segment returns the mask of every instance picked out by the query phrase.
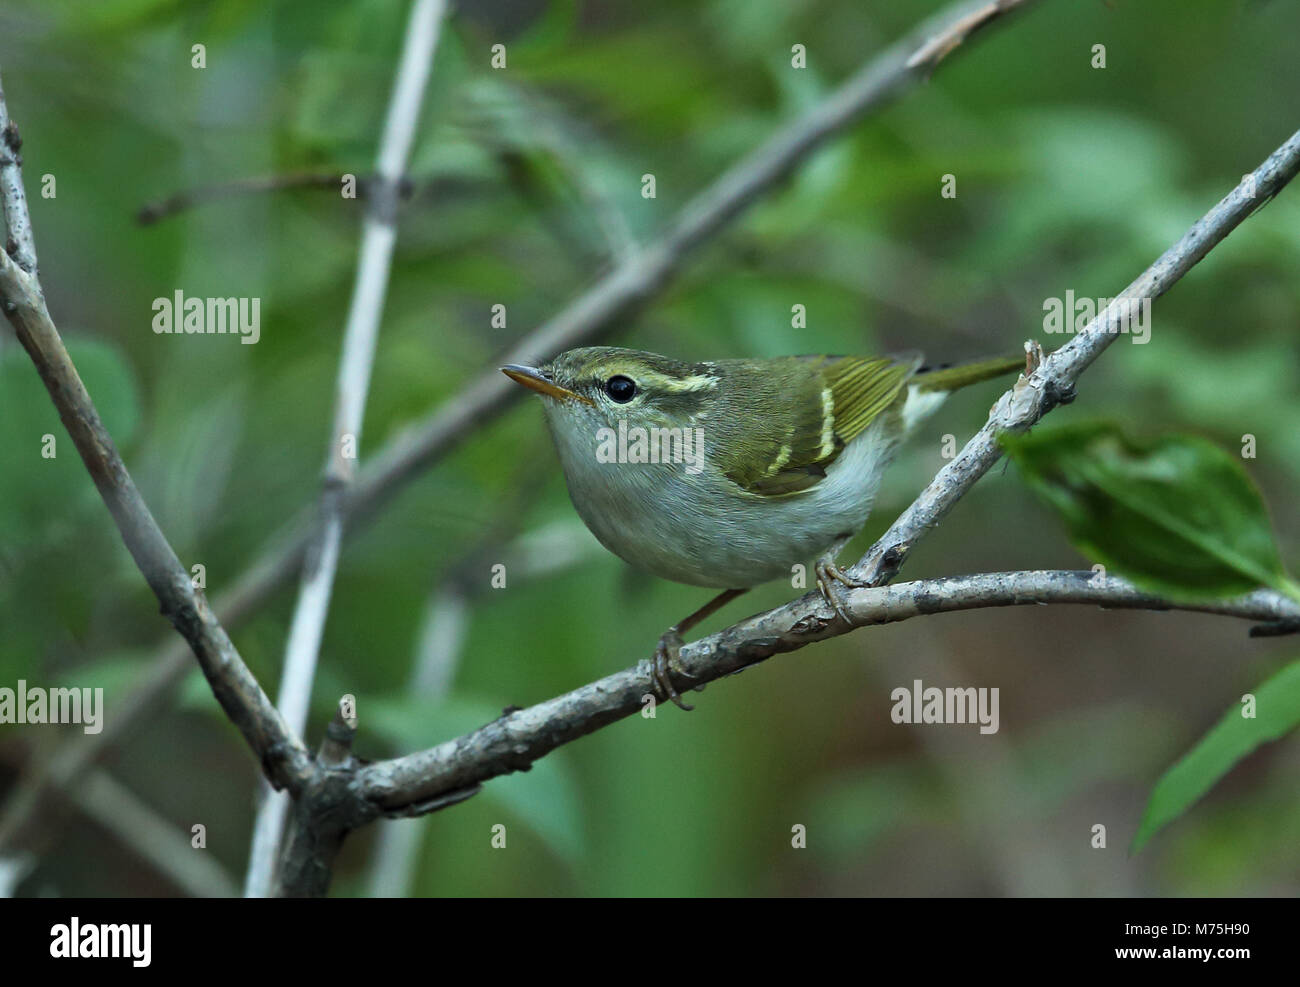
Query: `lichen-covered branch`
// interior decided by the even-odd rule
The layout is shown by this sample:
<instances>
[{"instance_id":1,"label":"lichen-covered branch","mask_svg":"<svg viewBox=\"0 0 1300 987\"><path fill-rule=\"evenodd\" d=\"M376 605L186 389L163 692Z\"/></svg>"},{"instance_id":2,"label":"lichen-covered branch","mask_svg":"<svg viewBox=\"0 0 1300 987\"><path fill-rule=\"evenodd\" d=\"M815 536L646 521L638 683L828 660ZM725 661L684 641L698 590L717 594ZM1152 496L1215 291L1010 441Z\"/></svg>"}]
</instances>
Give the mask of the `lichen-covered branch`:
<instances>
[{"instance_id":1,"label":"lichen-covered branch","mask_svg":"<svg viewBox=\"0 0 1300 987\"><path fill-rule=\"evenodd\" d=\"M687 645L680 654L683 671L695 685L708 683L779 654L862 627L963 610L1037 604L1087 604L1114 609L1191 610L1271 624L1300 620L1300 604L1271 590L1261 590L1239 598L1190 604L1176 603L1142 592L1121 579L1074 571L1030 571L959 576L850 590L843 600L850 623L843 622L814 594L746 619L722 631ZM526 770L531 763L560 746L644 709L653 699L648 660L545 702L505 715L471 733L418 753L367 765L358 771L352 784L357 795L389 814L513 771Z\"/></svg>"},{"instance_id":2,"label":"lichen-covered branch","mask_svg":"<svg viewBox=\"0 0 1300 987\"><path fill-rule=\"evenodd\" d=\"M4 251L23 272L31 276L31 287L39 293L37 259L21 170L21 137L17 126L9 116L2 86L0 84L0 213L3 217L5 230Z\"/></svg>"}]
</instances>

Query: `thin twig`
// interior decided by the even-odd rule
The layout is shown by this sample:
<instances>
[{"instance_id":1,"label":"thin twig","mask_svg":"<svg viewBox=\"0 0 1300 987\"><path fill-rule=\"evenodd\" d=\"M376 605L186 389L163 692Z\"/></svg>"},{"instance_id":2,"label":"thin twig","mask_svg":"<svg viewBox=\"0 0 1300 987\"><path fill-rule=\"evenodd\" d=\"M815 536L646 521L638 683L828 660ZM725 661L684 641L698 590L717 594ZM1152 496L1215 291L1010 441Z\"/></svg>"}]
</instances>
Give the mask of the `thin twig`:
<instances>
[{"instance_id":1,"label":"thin twig","mask_svg":"<svg viewBox=\"0 0 1300 987\"><path fill-rule=\"evenodd\" d=\"M189 896L230 898L237 895L236 883L206 847L195 847L192 834L177 827L105 771L93 771L72 793L72 799L80 809Z\"/></svg>"},{"instance_id":2,"label":"thin twig","mask_svg":"<svg viewBox=\"0 0 1300 987\"><path fill-rule=\"evenodd\" d=\"M1099 578L1091 572L1034 571L961 576L850 590L843 603L851 623L843 623L815 593L748 619L684 647L681 656L682 671L695 686L730 675L776 654L794 651L814 642L841 635L857 627L897 622L920 616L971 609L1038 604L1088 604L1117 609L1188 610L1268 622L1300 617L1300 603L1266 589L1238 598L1189 604L1172 602L1140 591L1118 577ZM652 700L648 660L559 697L506 715L468 734L418 753L363 766L353 780L354 791L385 813L402 813L411 806L527 767L553 749L642 710Z\"/></svg>"},{"instance_id":3,"label":"thin twig","mask_svg":"<svg viewBox=\"0 0 1300 987\"><path fill-rule=\"evenodd\" d=\"M32 276L32 287L39 292L37 259L21 170L22 161L20 152L22 141L16 124L10 119L2 86L0 86L0 211L3 215L6 234L3 250L23 271Z\"/></svg>"},{"instance_id":4,"label":"thin twig","mask_svg":"<svg viewBox=\"0 0 1300 987\"><path fill-rule=\"evenodd\" d=\"M1126 310L1142 300L1159 298L1257 208L1260 202L1273 196L1300 171L1300 134L1299 130L1182 236L1068 343L1047 357L1031 376L1024 377L995 404L987 422L849 571L850 576L877 586L892 579L913 547L1002 455L997 436L1004 431L1024 431L1060 402L1072 399L1078 377L1117 337Z\"/></svg>"},{"instance_id":5,"label":"thin twig","mask_svg":"<svg viewBox=\"0 0 1300 987\"><path fill-rule=\"evenodd\" d=\"M190 646L224 711L245 737L273 785L294 791L301 787L310 771L310 754L269 701L168 542L142 498L77 371L50 316L35 274L36 266L33 254L30 273L6 252L0 250L0 305L37 369L58 412L137 565L161 605L164 614ZM25 200L12 198L13 188L7 184L0 192L9 233L28 232L16 255L20 258L31 240ZM15 186L21 194L20 173ZM0 89L0 108L5 106Z\"/></svg>"},{"instance_id":6,"label":"thin twig","mask_svg":"<svg viewBox=\"0 0 1300 987\"><path fill-rule=\"evenodd\" d=\"M200 205L249 194L297 189L331 190L337 196L343 188L344 173L290 173L242 178L189 189L143 205L136 212L136 221L143 226L150 226ZM399 197L405 202L426 198L457 197L500 191L488 178L433 175L429 176L405 176L399 184ZM356 200L364 204L373 196L378 180L374 174L356 174Z\"/></svg>"},{"instance_id":7,"label":"thin twig","mask_svg":"<svg viewBox=\"0 0 1300 987\"><path fill-rule=\"evenodd\" d=\"M659 241L625 260L523 340L505 361L522 362L595 340L624 325L628 317L659 294L694 249L726 227L742 211L772 189L829 138L926 78L931 67L909 67L908 61L934 38L954 37L957 26L964 30L972 10L985 10L989 4L958 3L942 11L913 35L880 53L807 113L789 122L763 144L745 156L680 211ZM497 370L491 368L413 427L384 445L360 472L341 508L351 531L384 507L411 480L521 396ZM131 688L130 707L120 710L100 734L66 741L40 776L25 776L0 819L0 852L5 852L25 836L39 806L45 784L68 785L158 707L188 669L184 652L165 643L154 663ZM262 606L297 572L313 530L310 517L299 517L271 539L271 546L218 599L218 610L233 627Z\"/></svg>"},{"instance_id":8,"label":"thin twig","mask_svg":"<svg viewBox=\"0 0 1300 987\"><path fill-rule=\"evenodd\" d=\"M286 647L278 706L290 726L300 735L305 729L313 683L337 566L344 523L342 502L354 478L368 392L391 269L401 182L408 162L446 8L445 0L414 0L377 158L377 181L364 218L357 270L340 359L334 418L315 537L307 548L299 594ZM274 864L288 807L288 797L262 789L263 799L256 819L245 890L249 897L263 897L271 892Z\"/></svg>"},{"instance_id":9,"label":"thin twig","mask_svg":"<svg viewBox=\"0 0 1300 987\"><path fill-rule=\"evenodd\" d=\"M344 175L329 173L291 173L287 174L243 178L187 190L141 206L135 215L139 225L151 225L200 204L246 194L304 188L339 190ZM357 176L359 197L369 176Z\"/></svg>"}]
</instances>

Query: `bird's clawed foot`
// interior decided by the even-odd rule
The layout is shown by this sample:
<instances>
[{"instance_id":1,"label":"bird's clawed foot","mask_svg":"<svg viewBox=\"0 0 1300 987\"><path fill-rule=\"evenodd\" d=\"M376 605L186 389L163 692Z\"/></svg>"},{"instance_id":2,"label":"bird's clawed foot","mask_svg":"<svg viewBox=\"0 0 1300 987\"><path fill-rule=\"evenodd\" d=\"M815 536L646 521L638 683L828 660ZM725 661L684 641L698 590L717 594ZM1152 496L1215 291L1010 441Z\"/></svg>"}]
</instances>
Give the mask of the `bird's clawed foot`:
<instances>
[{"instance_id":1,"label":"bird's clawed foot","mask_svg":"<svg viewBox=\"0 0 1300 987\"><path fill-rule=\"evenodd\" d=\"M678 663L683 640L680 632L675 626L664 633L658 642L653 662L652 679L663 697L670 699L679 707L686 711L694 710L693 706L683 701L671 679L672 672L681 672Z\"/></svg>"},{"instance_id":2,"label":"bird's clawed foot","mask_svg":"<svg viewBox=\"0 0 1300 987\"><path fill-rule=\"evenodd\" d=\"M726 589L703 606L674 625L660 638L652 665L652 685L657 686L661 696L670 699L683 710L690 711L695 707L683 702L671 679L672 673L684 674L679 664L680 652L683 645L682 635L734 599L746 592L744 588Z\"/></svg>"},{"instance_id":3,"label":"bird's clawed foot","mask_svg":"<svg viewBox=\"0 0 1300 987\"><path fill-rule=\"evenodd\" d=\"M817 560L815 570L818 586L824 598L840 618L847 623L853 623L842 607L833 585L836 581L846 588L862 588L868 586L868 582L856 579L850 576L835 563L837 545Z\"/></svg>"}]
</instances>

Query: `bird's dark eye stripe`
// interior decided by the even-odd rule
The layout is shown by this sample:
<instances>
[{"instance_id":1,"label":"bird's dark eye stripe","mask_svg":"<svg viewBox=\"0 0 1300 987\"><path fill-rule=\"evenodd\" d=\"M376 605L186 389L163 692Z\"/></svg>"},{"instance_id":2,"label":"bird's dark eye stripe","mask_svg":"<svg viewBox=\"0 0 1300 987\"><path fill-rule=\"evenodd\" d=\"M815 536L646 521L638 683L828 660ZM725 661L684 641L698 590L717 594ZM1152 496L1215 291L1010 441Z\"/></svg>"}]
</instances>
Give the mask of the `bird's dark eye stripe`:
<instances>
[{"instance_id":1,"label":"bird's dark eye stripe","mask_svg":"<svg viewBox=\"0 0 1300 987\"><path fill-rule=\"evenodd\" d=\"M606 381L605 390L611 399L619 403L627 403L637 394L637 388L635 382L629 377L622 375L617 375Z\"/></svg>"}]
</instances>

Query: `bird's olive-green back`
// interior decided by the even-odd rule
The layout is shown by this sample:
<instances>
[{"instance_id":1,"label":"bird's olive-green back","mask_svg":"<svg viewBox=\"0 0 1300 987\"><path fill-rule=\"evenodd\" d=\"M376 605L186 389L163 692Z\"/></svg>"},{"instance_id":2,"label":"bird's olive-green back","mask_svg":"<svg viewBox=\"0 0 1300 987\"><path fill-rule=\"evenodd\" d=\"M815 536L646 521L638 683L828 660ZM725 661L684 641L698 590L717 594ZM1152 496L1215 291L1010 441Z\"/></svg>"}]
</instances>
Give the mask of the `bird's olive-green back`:
<instances>
[{"instance_id":1,"label":"bird's olive-green back","mask_svg":"<svg viewBox=\"0 0 1300 987\"><path fill-rule=\"evenodd\" d=\"M874 357L812 355L718 361L689 364L648 352L616 347L584 347L561 353L542 370L550 380L582 397L601 422L623 421L649 427L702 427L710 460L741 490L756 496L775 497L796 494L817 485L844 448L881 416L901 408L909 381L923 390L949 391L1005 373L1023 364L1023 357L991 360L957 366L921 370L920 354ZM617 377L628 377L637 388L632 398L619 402L606 393L607 384Z\"/></svg>"},{"instance_id":2,"label":"bird's olive-green back","mask_svg":"<svg viewBox=\"0 0 1300 987\"><path fill-rule=\"evenodd\" d=\"M782 357L758 361L719 361L713 365L722 376L721 399L709 415L710 453L728 478L745 490L760 496L784 496L815 486L844 448L900 397L920 358L817 356ZM731 396L744 395L744 408Z\"/></svg>"}]
</instances>

